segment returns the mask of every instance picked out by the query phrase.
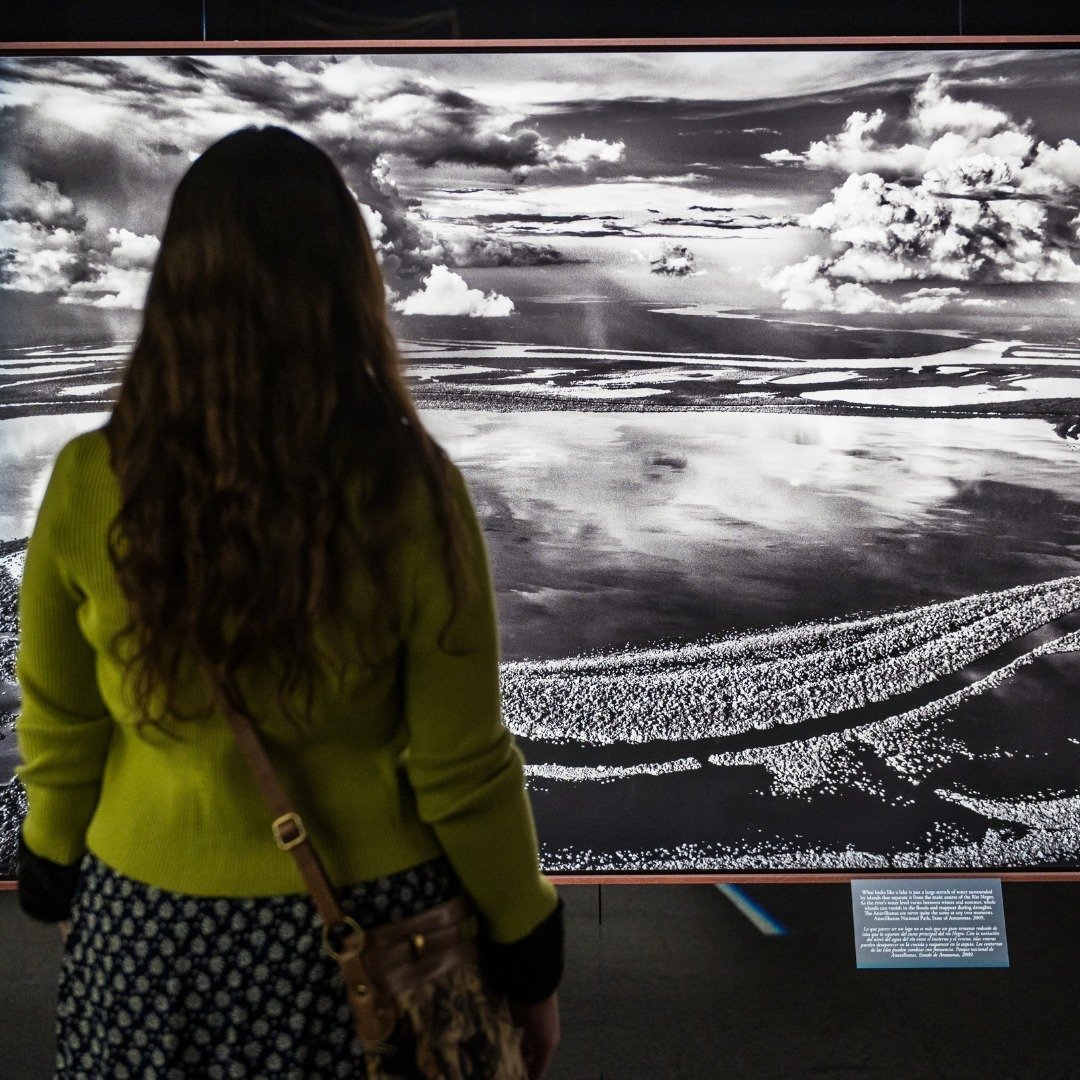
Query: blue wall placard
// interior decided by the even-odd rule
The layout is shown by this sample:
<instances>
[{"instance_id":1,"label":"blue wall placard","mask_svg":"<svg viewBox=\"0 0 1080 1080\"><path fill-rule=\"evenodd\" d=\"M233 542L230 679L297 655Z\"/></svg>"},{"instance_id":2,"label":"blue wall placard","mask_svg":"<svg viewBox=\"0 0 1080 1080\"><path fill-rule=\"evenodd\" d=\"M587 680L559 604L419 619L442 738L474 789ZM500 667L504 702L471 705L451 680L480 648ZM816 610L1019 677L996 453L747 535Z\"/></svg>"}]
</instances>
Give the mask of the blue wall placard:
<instances>
[{"instance_id":1,"label":"blue wall placard","mask_svg":"<svg viewBox=\"0 0 1080 1080\"><path fill-rule=\"evenodd\" d=\"M1009 967L1009 962L1000 879L864 879L851 881L857 968L877 968Z\"/></svg>"}]
</instances>

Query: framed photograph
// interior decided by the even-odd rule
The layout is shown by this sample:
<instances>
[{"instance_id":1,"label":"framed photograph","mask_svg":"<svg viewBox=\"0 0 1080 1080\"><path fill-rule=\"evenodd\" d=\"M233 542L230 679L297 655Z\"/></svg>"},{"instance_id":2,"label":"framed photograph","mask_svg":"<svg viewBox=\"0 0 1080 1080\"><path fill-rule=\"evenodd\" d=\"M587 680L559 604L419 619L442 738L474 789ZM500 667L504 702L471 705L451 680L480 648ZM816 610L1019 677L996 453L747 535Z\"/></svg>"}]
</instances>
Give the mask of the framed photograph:
<instances>
[{"instance_id":1,"label":"framed photograph","mask_svg":"<svg viewBox=\"0 0 1080 1080\"><path fill-rule=\"evenodd\" d=\"M505 718L525 756L545 869L567 880L822 880L884 872L1076 877L1080 859L1080 38L789 41L169 44L9 47L0 60L0 874L10 880L24 795L15 779L17 595L25 546L55 454L70 437L104 423L126 361L172 189L191 161L216 138L248 124L285 125L321 144L344 170L379 254L411 385L426 425L464 471L486 532L501 618Z\"/></svg>"}]
</instances>

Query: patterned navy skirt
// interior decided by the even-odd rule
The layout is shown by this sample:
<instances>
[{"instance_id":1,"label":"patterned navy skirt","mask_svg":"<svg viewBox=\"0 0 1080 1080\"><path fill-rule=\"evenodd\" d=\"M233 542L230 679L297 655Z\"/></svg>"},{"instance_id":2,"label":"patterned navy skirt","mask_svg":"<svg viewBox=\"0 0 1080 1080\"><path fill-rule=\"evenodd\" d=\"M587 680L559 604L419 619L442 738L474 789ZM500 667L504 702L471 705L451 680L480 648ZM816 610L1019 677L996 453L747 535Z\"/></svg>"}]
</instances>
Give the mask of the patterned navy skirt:
<instances>
[{"instance_id":1,"label":"patterned navy skirt","mask_svg":"<svg viewBox=\"0 0 1080 1080\"><path fill-rule=\"evenodd\" d=\"M338 966L322 952L319 919L308 893L255 898L216 898L173 893L129 879L88 853L84 859L60 972L57 1018L57 1079L66 1080L223 1080L279 1077L300 1080L367 1077L367 1073ZM413 915L461 893L461 886L447 860L439 858L400 873L339 890L342 908L365 927Z\"/></svg>"}]
</instances>

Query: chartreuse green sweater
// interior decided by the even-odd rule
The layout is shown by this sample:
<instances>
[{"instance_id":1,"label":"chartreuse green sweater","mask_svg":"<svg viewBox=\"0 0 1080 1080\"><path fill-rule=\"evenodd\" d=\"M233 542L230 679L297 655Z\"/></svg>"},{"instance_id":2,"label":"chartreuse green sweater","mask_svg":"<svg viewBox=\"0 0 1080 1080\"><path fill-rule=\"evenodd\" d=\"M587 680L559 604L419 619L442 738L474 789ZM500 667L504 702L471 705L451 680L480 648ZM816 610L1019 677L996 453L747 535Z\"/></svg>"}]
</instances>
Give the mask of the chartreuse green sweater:
<instances>
[{"instance_id":1,"label":"chartreuse green sweater","mask_svg":"<svg viewBox=\"0 0 1080 1080\"><path fill-rule=\"evenodd\" d=\"M269 814L223 715L168 724L179 742L146 725L140 735L121 666L110 650L111 639L128 621L127 607L108 555L107 532L121 498L103 432L94 431L69 441L56 460L28 548L20 598L21 638L16 671L23 699L17 734L29 807L22 834L29 851L61 864L73 864L88 850L122 874L163 889L196 895L258 896L305 891L295 863L274 841ZM373 669L357 663L314 679L315 732L299 735L277 706L277 684L270 671L242 671L239 681L272 760L335 884L342 885L387 875L445 852L497 942L517 942L556 909L556 891L539 870L537 838L524 784L523 759L500 716L497 628L486 549L464 482L455 470L455 494L470 535L475 576L481 583L458 613L451 652L439 644L451 603L429 497L417 534L402 553L405 630L396 656ZM181 709L207 703L207 686L192 668L178 688Z\"/></svg>"}]
</instances>

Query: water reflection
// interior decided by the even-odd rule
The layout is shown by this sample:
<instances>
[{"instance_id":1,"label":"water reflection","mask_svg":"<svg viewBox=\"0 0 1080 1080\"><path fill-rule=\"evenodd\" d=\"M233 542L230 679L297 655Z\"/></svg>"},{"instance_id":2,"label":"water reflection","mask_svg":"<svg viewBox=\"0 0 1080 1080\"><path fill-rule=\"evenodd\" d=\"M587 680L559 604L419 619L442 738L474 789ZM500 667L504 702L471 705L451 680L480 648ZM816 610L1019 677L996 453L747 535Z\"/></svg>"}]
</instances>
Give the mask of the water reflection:
<instances>
[{"instance_id":1,"label":"water reflection","mask_svg":"<svg viewBox=\"0 0 1080 1080\"><path fill-rule=\"evenodd\" d=\"M943 599L1076 572L1075 538L1080 508L1074 500L1073 454L1045 423L1028 420L956 420L725 413L639 414L427 412L425 420L469 478L486 530L497 580L506 658L552 656L667 638L690 638L730 630Z\"/></svg>"},{"instance_id":2,"label":"water reflection","mask_svg":"<svg viewBox=\"0 0 1080 1080\"><path fill-rule=\"evenodd\" d=\"M424 418L468 477L484 522L497 582L505 658L548 657L669 638L683 638L943 599L1076 573L1079 509L1074 485L1075 447L1041 421L924 419L736 413L500 413L432 409ZM0 540L28 536L56 453L70 437L103 424L106 412L0 420Z\"/></svg>"},{"instance_id":3,"label":"water reflection","mask_svg":"<svg viewBox=\"0 0 1080 1080\"><path fill-rule=\"evenodd\" d=\"M65 415L53 414L0 419L0 541L27 537L30 533L56 456L67 441L79 434L102 426L108 417L109 412L82 412Z\"/></svg>"}]
</instances>

